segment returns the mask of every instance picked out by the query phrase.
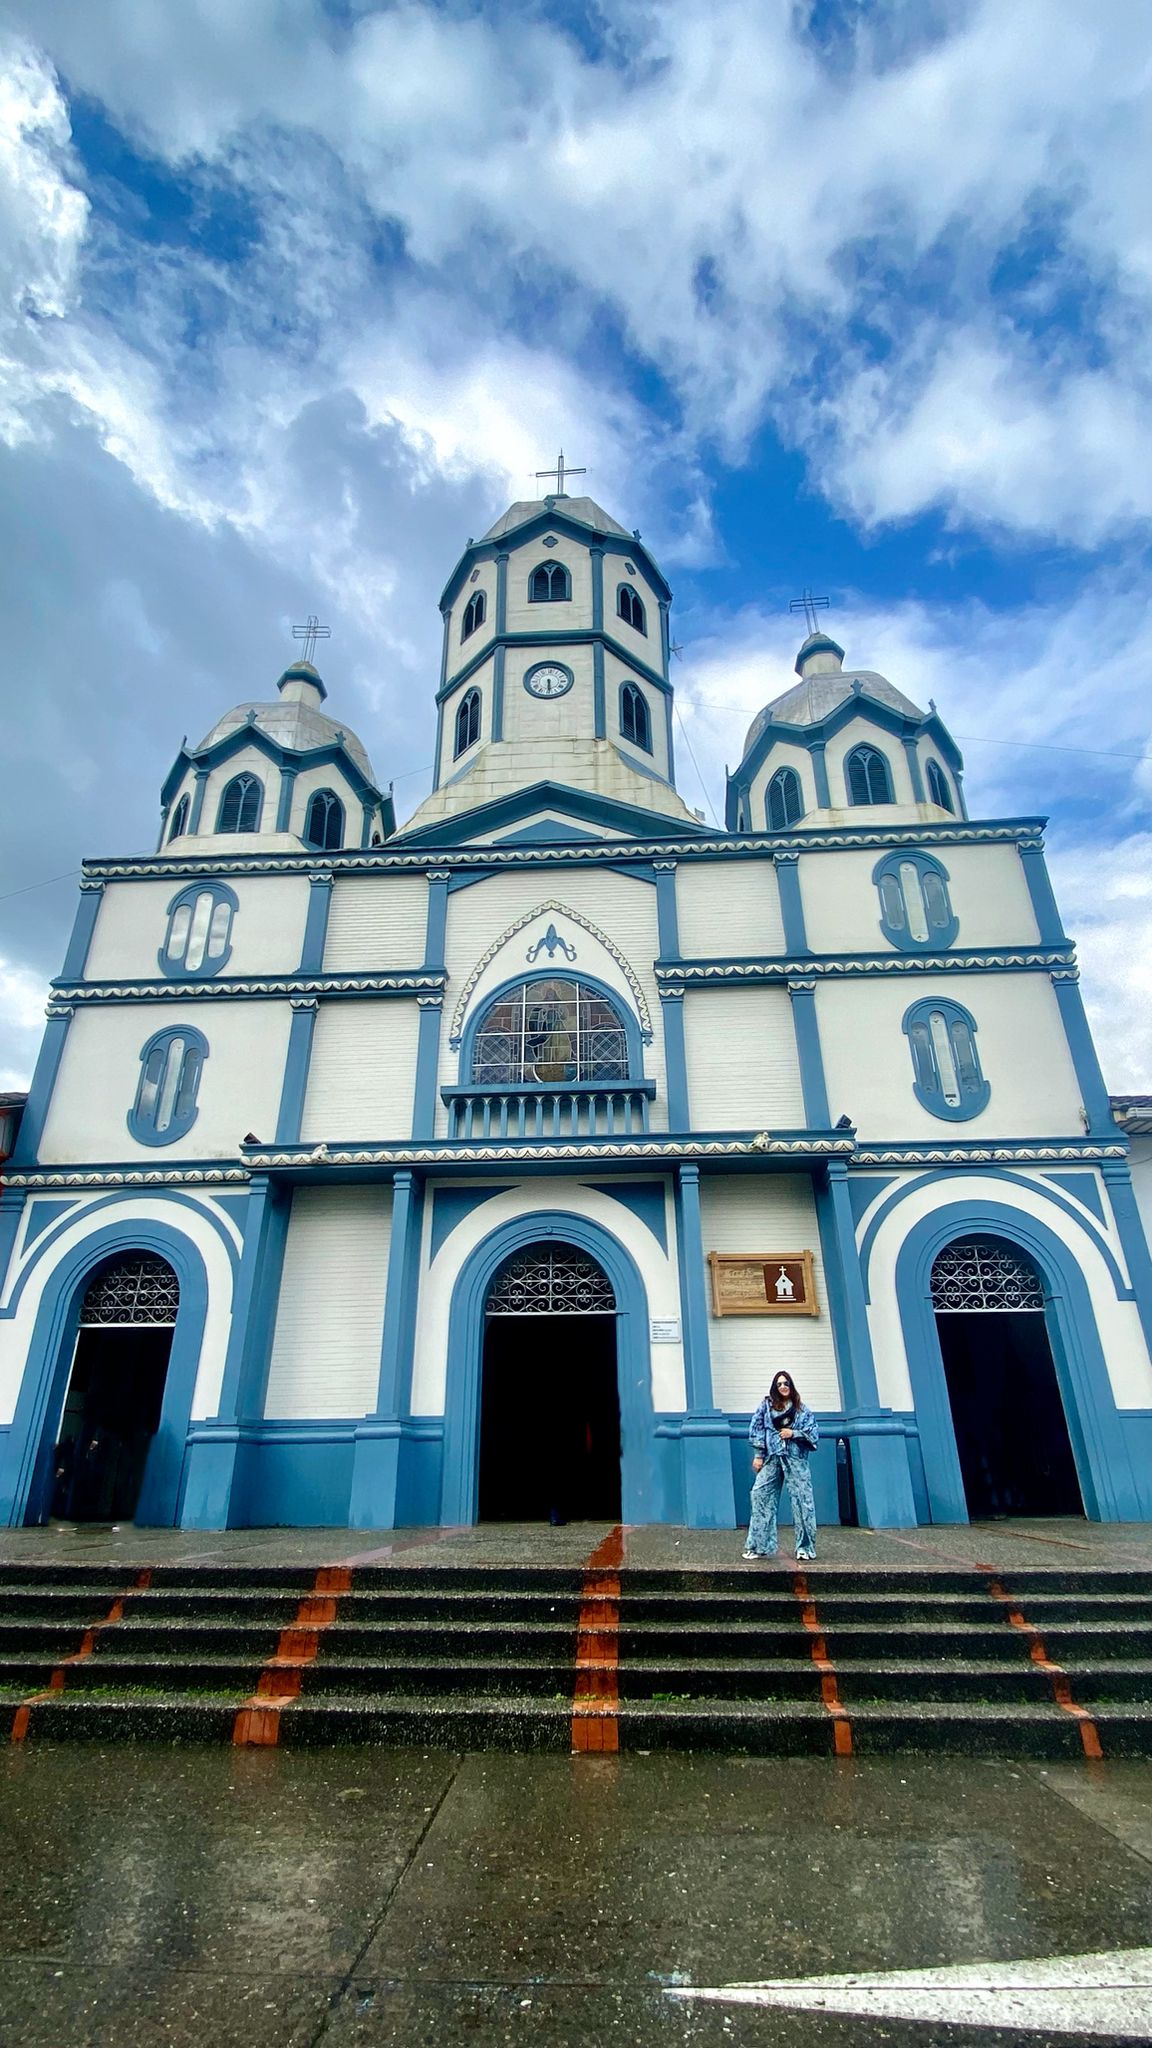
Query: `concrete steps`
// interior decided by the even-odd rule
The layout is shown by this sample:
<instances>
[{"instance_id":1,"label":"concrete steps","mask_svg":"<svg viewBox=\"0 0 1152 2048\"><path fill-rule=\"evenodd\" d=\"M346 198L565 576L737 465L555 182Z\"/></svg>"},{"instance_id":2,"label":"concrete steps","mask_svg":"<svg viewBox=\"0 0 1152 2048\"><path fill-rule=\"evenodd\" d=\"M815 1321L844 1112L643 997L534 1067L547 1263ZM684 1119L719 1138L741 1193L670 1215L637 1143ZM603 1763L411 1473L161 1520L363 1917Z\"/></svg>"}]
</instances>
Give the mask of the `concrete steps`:
<instances>
[{"instance_id":1,"label":"concrete steps","mask_svg":"<svg viewBox=\"0 0 1152 2048\"><path fill-rule=\"evenodd\" d=\"M596 1723L595 1749L717 1748L771 1755L925 1752L1029 1756L1152 1755L1152 1572L1021 1571L1002 1581L985 1572L813 1570L801 1579L787 1565L690 1573L623 1568L613 1575L528 1566L159 1567L137 1574L103 1565L0 1567L0 1720L15 1738L414 1743L454 1748L569 1749L584 1723Z\"/></svg>"}]
</instances>

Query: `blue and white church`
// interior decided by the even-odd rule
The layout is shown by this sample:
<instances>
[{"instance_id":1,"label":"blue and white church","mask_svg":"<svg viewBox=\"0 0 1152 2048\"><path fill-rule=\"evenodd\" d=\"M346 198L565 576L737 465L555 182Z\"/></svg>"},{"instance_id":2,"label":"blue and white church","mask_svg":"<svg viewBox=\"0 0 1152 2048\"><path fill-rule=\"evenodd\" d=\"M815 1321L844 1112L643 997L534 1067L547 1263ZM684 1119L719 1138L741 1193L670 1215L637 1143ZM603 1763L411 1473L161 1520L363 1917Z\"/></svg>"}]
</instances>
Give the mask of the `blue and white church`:
<instances>
[{"instance_id":1,"label":"blue and white church","mask_svg":"<svg viewBox=\"0 0 1152 2048\"><path fill-rule=\"evenodd\" d=\"M166 782L156 853L89 860L20 1134L0 1195L0 1511L9 1524L113 1520L208 1529L277 1524L371 1528L599 1519L735 1528L747 1514L749 1417L776 1368L788 1367L823 1424L815 1475L821 1519L890 1527L1021 1514L1152 1517L1152 1263L1045 859L1042 818L970 819L959 752L941 718L814 630L752 724L728 789L725 828L710 827L676 790L668 584L645 544L588 497L559 493L512 507L460 556L443 593L434 787L401 830L370 758L305 660L178 755Z\"/></svg>"}]
</instances>

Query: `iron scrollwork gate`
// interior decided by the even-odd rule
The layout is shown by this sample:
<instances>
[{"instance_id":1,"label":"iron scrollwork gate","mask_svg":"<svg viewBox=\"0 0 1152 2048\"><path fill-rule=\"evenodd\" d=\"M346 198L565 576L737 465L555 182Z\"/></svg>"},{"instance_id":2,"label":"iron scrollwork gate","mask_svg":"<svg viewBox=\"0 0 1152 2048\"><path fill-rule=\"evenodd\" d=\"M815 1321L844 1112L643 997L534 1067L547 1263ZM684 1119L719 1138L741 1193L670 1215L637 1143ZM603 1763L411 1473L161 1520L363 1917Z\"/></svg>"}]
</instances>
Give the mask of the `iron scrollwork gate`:
<instances>
[{"instance_id":1,"label":"iron scrollwork gate","mask_svg":"<svg viewBox=\"0 0 1152 2048\"><path fill-rule=\"evenodd\" d=\"M1029 1261L1011 1245L992 1237L958 1241L944 1248L933 1264L931 1286L934 1310L947 1313L1042 1312L1045 1306L1041 1281Z\"/></svg>"},{"instance_id":2,"label":"iron scrollwork gate","mask_svg":"<svg viewBox=\"0 0 1152 2048\"><path fill-rule=\"evenodd\" d=\"M488 1293L486 1316L559 1315L595 1315L616 1313L616 1300L610 1281L594 1260L573 1248L542 1243L528 1246L505 1264Z\"/></svg>"}]
</instances>

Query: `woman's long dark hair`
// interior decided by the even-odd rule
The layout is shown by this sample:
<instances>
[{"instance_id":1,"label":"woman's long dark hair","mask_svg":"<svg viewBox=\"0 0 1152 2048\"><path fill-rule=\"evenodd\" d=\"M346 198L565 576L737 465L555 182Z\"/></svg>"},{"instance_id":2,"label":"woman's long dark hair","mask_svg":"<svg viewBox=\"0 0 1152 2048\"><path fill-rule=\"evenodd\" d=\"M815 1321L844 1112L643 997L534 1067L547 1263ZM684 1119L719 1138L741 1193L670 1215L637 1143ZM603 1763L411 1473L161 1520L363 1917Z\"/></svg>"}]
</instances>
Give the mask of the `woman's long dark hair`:
<instances>
[{"instance_id":1,"label":"woman's long dark hair","mask_svg":"<svg viewBox=\"0 0 1152 2048\"><path fill-rule=\"evenodd\" d=\"M778 1407L778 1381L782 1378L787 1380L790 1391L789 1398L789 1403L797 1409L802 1405L801 1397L791 1374L783 1370L773 1375L770 1387L769 1396L770 1406Z\"/></svg>"}]
</instances>

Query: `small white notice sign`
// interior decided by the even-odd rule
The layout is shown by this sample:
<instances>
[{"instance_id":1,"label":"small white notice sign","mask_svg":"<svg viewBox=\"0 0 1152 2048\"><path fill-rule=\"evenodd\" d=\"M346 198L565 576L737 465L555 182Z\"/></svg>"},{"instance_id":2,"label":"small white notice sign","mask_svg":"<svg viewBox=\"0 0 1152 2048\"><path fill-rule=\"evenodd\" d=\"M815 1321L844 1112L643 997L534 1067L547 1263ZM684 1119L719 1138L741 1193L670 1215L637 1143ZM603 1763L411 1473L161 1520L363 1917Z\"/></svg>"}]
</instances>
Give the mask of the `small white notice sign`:
<instances>
[{"instance_id":1,"label":"small white notice sign","mask_svg":"<svg viewBox=\"0 0 1152 2048\"><path fill-rule=\"evenodd\" d=\"M650 1323L650 1342L655 1343L679 1343L681 1339L681 1324L679 1318L651 1318Z\"/></svg>"}]
</instances>

